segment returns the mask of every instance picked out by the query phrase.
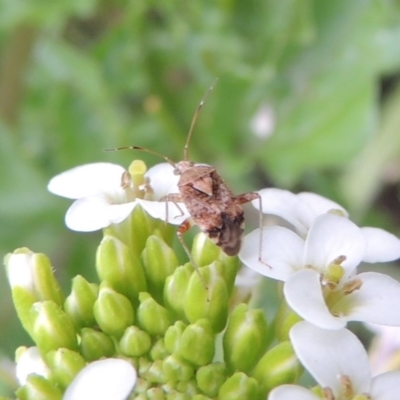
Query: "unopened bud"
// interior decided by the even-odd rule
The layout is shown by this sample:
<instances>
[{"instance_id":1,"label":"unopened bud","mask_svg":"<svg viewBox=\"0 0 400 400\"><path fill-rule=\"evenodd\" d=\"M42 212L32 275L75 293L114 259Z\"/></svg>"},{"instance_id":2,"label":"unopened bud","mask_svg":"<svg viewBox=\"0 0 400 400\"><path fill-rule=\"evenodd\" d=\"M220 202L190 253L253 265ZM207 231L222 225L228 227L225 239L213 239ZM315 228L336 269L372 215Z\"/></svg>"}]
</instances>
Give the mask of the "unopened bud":
<instances>
[{"instance_id":1,"label":"unopened bud","mask_svg":"<svg viewBox=\"0 0 400 400\"><path fill-rule=\"evenodd\" d=\"M158 302L162 302L162 299L165 281L168 276L172 274L178 265L178 260L172 249L160 238L157 236L153 235L147 238L146 245L141 256L148 285L148 290Z\"/></svg>"},{"instance_id":2,"label":"unopened bud","mask_svg":"<svg viewBox=\"0 0 400 400\"><path fill-rule=\"evenodd\" d=\"M96 266L97 272L101 281L106 281L108 286L127 297L133 304L138 304L137 298L139 293L146 290L146 281L142 265L138 256L132 252L128 246L118 239L110 235L106 235L101 242L97 250L96 259Z\"/></svg>"},{"instance_id":3,"label":"unopened bud","mask_svg":"<svg viewBox=\"0 0 400 400\"><path fill-rule=\"evenodd\" d=\"M232 400L255 399L259 399L259 385L256 379L248 376L242 372L236 372L224 382L219 391L218 400Z\"/></svg>"},{"instance_id":4,"label":"unopened bud","mask_svg":"<svg viewBox=\"0 0 400 400\"><path fill-rule=\"evenodd\" d=\"M129 326L125 331L119 343L119 347L122 353L126 356L133 357L137 357L141 356L149 351L151 347L151 338L149 334L135 326Z\"/></svg>"},{"instance_id":5,"label":"unopened bud","mask_svg":"<svg viewBox=\"0 0 400 400\"><path fill-rule=\"evenodd\" d=\"M29 315L31 306L36 302L49 300L60 306L63 304L64 298L62 291L54 276L50 261L44 254L39 253L35 253L26 248L20 248L9 254L4 259L7 275L12 292L13 300L18 316L26 330L31 334L31 321Z\"/></svg>"},{"instance_id":6,"label":"unopened bud","mask_svg":"<svg viewBox=\"0 0 400 400\"><path fill-rule=\"evenodd\" d=\"M206 365L199 368L196 374L196 381L199 388L204 393L212 398L216 397L218 393L220 388L225 381L227 377L226 367L223 363L217 362L210 364Z\"/></svg>"},{"instance_id":7,"label":"unopened bud","mask_svg":"<svg viewBox=\"0 0 400 400\"><path fill-rule=\"evenodd\" d=\"M211 362L214 356L215 348L215 338L210 322L206 319L200 319L196 323L188 325L182 334L179 343L178 354L182 356L182 357L195 365L200 366L205 365Z\"/></svg>"},{"instance_id":8,"label":"unopened bud","mask_svg":"<svg viewBox=\"0 0 400 400\"><path fill-rule=\"evenodd\" d=\"M178 350L181 337L183 333L187 326L183 321L176 321L174 325L170 326L167 330L165 334L164 341L166 348L169 352L170 354L174 353Z\"/></svg>"},{"instance_id":9,"label":"unopened bud","mask_svg":"<svg viewBox=\"0 0 400 400\"><path fill-rule=\"evenodd\" d=\"M84 278L79 275L72 280L72 289L70 294L66 299L64 305L64 310L71 319L74 325L78 329L85 327L89 327L95 325L95 320L93 311L93 307L98 295L98 285L89 282Z\"/></svg>"},{"instance_id":10,"label":"unopened bud","mask_svg":"<svg viewBox=\"0 0 400 400\"><path fill-rule=\"evenodd\" d=\"M182 381L186 382L193 378L194 374L194 370L191 364L174 353L163 360L163 370L166 380L174 382L178 381Z\"/></svg>"},{"instance_id":11,"label":"unopened bud","mask_svg":"<svg viewBox=\"0 0 400 400\"><path fill-rule=\"evenodd\" d=\"M46 355L46 359L49 366L51 370L51 380L59 385L64 390L72 381L78 373L86 364L86 362L82 356L78 353L74 351L63 348L59 348L61 349L51 351Z\"/></svg>"},{"instance_id":12,"label":"unopened bud","mask_svg":"<svg viewBox=\"0 0 400 400\"><path fill-rule=\"evenodd\" d=\"M83 328L80 335L81 339L79 346L80 348L80 352L84 358L88 361L92 361L97 360L104 357L110 357L114 354L115 350L114 342L109 336L104 333L94 329L88 328Z\"/></svg>"},{"instance_id":13,"label":"unopened bud","mask_svg":"<svg viewBox=\"0 0 400 400\"><path fill-rule=\"evenodd\" d=\"M169 355L169 353L165 346L164 339L160 337L155 343L152 347L150 351L150 357L153 361L165 359L164 358Z\"/></svg>"},{"instance_id":14,"label":"unopened bud","mask_svg":"<svg viewBox=\"0 0 400 400\"><path fill-rule=\"evenodd\" d=\"M181 319L185 318L185 310L184 312L185 304L186 293L188 286L188 284L193 272L192 266L188 263L183 266L180 266L175 269L174 273L167 278L165 283L164 290L164 303L167 308L173 312L177 319Z\"/></svg>"},{"instance_id":15,"label":"unopened bud","mask_svg":"<svg viewBox=\"0 0 400 400\"><path fill-rule=\"evenodd\" d=\"M261 393L264 398L267 393L275 387L284 384L293 383L297 381L302 372L302 368L295 354L291 342L287 341L279 344L267 352L259 361L253 371L252 375L260 383Z\"/></svg>"},{"instance_id":16,"label":"unopened bud","mask_svg":"<svg viewBox=\"0 0 400 400\"><path fill-rule=\"evenodd\" d=\"M100 288L99 296L94 305L94 313L96 321L102 330L104 332L117 338L121 338L126 328L134 323L134 310L128 298L110 288Z\"/></svg>"},{"instance_id":17,"label":"unopened bud","mask_svg":"<svg viewBox=\"0 0 400 400\"><path fill-rule=\"evenodd\" d=\"M168 310L163 307L156 302L148 293L140 293L139 298L140 304L137 311L137 319L140 327L146 331L151 335L158 336L158 335L163 336L168 328L171 324L171 319L169 315Z\"/></svg>"},{"instance_id":18,"label":"unopened bud","mask_svg":"<svg viewBox=\"0 0 400 400\"><path fill-rule=\"evenodd\" d=\"M263 354L266 348L267 342L267 324L264 313L261 309L249 309L248 305L244 304L240 304L235 309L231 315L223 339L224 356L228 369L232 372L237 370L242 372L249 373Z\"/></svg>"},{"instance_id":19,"label":"unopened bud","mask_svg":"<svg viewBox=\"0 0 400 400\"><path fill-rule=\"evenodd\" d=\"M16 392L18 399L23 400L62 400L62 393L56 385L45 378L39 375L32 374L27 377L27 381L25 385L20 388Z\"/></svg>"},{"instance_id":20,"label":"unopened bud","mask_svg":"<svg viewBox=\"0 0 400 400\"><path fill-rule=\"evenodd\" d=\"M44 355L51 350L56 350L60 348L67 348L71 350L76 350L78 347L77 343L76 332L72 323L72 322L65 312L56 304L52 301L37 302L31 307L32 327L32 337L40 351Z\"/></svg>"},{"instance_id":21,"label":"unopened bud","mask_svg":"<svg viewBox=\"0 0 400 400\"><path fill-rule=\"evenodd\" d=\"M215 333L221 332L225 327L228 314L229 300L227 287L216 266L217 263L213 263L205 267L200 268L199 271L204 280L200 279L199 274L195 271L193 272L186 292L185 305L185 313L188 320L193 323L200 319L205 318L209 320L212 328ZM207 288L203 285L205 281Z\"/></svg>"}]
</instances>

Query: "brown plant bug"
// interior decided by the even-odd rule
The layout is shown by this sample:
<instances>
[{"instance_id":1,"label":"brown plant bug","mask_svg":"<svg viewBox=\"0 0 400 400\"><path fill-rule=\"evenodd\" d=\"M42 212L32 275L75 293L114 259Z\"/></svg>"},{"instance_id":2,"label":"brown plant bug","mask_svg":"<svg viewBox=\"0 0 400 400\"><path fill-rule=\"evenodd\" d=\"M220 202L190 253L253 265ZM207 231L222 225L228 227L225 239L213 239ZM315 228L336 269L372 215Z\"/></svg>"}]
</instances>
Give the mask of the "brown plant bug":
<instances>
[{"instance_id":1,"label":"brown plant bug","mask_svg":"<svg viewBox=\"0 0 400 400\"><path fill-rule=\"evenodd\" d=\"M168 202L172 202L180 209L178 203L184 203L190 215L178 228L177 236L191 263L198 274L207 291L207 285L192 257L191 253L184 240L183 236L192 226L197 225L200 229L204 233L229 256L236 256L240 250L244 229L244 212L241 206L255 199L259 199L259 223L260 231L259 244L260 248L259 261L262 262L261 256L262 234L262 198L257 192L251 192L235 195L218 174L214 167L207 165L199 165L189 160L188 151L195 124L206 99L215 86L217 78L199 103L192 119L184 148L183 161L175 162L169 158L155 151L140 146L127 146L109 150L133 149L150 153L162 158L174 168L174 174L181 176L178 185L179 193L171 193L163 198L167 204L166 222L168 222Z\"/></svg>"}]
</instances>

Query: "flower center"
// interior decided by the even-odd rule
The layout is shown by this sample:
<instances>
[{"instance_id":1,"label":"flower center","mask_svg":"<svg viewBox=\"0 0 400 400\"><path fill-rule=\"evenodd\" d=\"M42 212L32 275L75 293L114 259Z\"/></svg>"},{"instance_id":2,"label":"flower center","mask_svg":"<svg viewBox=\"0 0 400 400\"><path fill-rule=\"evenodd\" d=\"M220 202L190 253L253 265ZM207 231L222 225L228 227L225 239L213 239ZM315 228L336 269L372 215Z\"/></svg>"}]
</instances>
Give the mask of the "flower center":
<instances>
[{"instance_id":1,"label":"flower center","mask_svg":"<svg viewBox=\"0 0 400 400\"><path fill-rule=\"evenodd\" d=\"M339 285L340 280L343 278L345 270L341 265L346 259L346 256L340 255L331 262L327 269L325 274L321 278L321 284L323 288L323 294L327 305L332 315L337 316L347 315L349 305L346 300L346 296L361 288L362 284L362 280L356 279L350 280L343 285Z\"/></svg>"},{"instance_id":2,"label":"flower center","mask_svg":"<svg viewBox=\"0 0 400 400\"><path fill-rule=\"evenodd\" d=\"M335 395L332 389L328 387L322 388L317 386L312 390L317 396L323 400L371 400L370 395L365 393L361 394L354 393L354 389L353 389L351 381L349 377L345 375L339 375L338 379L340 383L339 389L339 393L335 396Z\"/></svg>"},{"instance_id":3,"label":"flower center","mask_svg":"<svg viewBox=\"0 0 400 400\"><path fill-rule=\"evenodd\" d=\"M122 175L121 180L121 186L124 190L126 194L127 202L133 201L137 198L144 199L152 199L153 191L148 181L145 176L147 169L146 164L141 160L134 160L130 165L127 172L126 170Z\"/></svg>"}]
</instances>

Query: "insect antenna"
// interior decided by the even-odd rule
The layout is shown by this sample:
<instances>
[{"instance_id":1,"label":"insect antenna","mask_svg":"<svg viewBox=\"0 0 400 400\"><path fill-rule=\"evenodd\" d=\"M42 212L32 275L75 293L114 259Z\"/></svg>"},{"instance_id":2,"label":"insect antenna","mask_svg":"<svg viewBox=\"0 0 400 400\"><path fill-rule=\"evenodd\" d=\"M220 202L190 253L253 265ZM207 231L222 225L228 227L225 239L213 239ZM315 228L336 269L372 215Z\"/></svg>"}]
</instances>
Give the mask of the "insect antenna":
<instances>
[{"instance_id":1,"label":"insect antenna","mask_svg":"<svg viewBox=\"0 0 400 400\"><path fill-rule=\"evenodd\" d=\"M195 125L201 110L207 98L214 88L218 80L218 78L216 78L205 94L201 101L196 109L192 119L186 142L184 148L184 161L188 161L188 155L189 145Z\"/></svg>"},{"instance_id":2,"label":"insect antenna","mask_svg":"<svg viewBox=\"0 0 400 400\"><path fill-rule=\"evenodd\" d=\"M137 150L149 153L157 156L163 159L168 163L175 168L176 163L174 161L167 157L153 150L147 148L136 146L125 146L123 147L113 148L105 149L105 151L115 151L131 149L133 150Z\"/></svg>"}]
</instances>

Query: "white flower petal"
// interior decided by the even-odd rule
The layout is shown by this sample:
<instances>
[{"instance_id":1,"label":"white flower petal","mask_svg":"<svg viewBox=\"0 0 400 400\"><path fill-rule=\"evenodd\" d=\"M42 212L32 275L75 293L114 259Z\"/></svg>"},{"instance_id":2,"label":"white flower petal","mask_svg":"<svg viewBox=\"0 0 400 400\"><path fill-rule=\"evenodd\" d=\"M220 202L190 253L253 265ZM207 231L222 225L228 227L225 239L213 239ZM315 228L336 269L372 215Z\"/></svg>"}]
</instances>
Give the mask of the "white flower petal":
<instances>
[{"instance_id":1,"label":"white flower petal","mask_svg":"<svg viewBox=\"0 0 400 400\"><path fill-rule=\"evenodd\" d=\"M293 232L285 228L277 226L264 228L263 233L263 240L261 252L261 256L264 263L258 261L260 252L259 245L259 228L245 236L239 256L242 262L248 267L256 271L265 276L284 281L297 270L302 267L301 262L304 246L304 241Z\"/></svg>"},{"instance_id":2,"label":"white flower petal","mask_svg":"<svg viewBox=\"0 0 400 400\"><path fill-rule=\"evenodd\" d=\"M373 400L393 400L399 398L400 388L400 371L392 371L377 376L372 379L371 389L369 394Z\"/></svg>"},{"instance_id":3,"label":"white flower petal","mask_svg":"<svg viewBox=\"0 0 400 400\"><path fill-rule=\"evenodd\" d=\"M136 382L137 376L136 372L132 365L126 361L121 359L109 359L96 361L91 363L81 370L67 389L62 400L86 400L90 399L103 400L125 400L132 390Z\"/></svg>"},{"instance_id":4,"label":"white flower petal","mask_svg":"<svg viewBox=\"0 0 400 400\"><path fill-rule=\"evenodd\" d=\"M343 298L345 302L351 304L349 314L345 317L349 320L370 322L385 325L400 326L400 283L388 275L372 272L357 274L356 278L362 280L362 285L360 289L352 292Z\"/></svg>"},{"instance_id":5,"label":"white flower petal","mask_svg":"<svg viewBox=\"0 0 400 400\"><path fill-rule=\"evenodd\" d=\"M330 312L323 296L320 281L320 274L315 271L305 269L294 274L286 281L283 289L285 298L290 307L304 319L321 328L328 329L340 329L346 326L346 320L333 316Z\"/></svg>"},{"instance_id":6,"label":"white flower petal","mask_svg":"<svg viewBox=\"0 0 400 400\"><path fill-rule=\"evenodd\" d=\"M309 390L303 387L295 385L282 385L272 390L268 396L268 400L320 400L320 398L318 397Z\"/></svg>"},{"instance_id":7,"label":"white flower petal","mask_svg":"<svg viewBox=\"0 0 400 400\"><path fill-rule=\"evenodd\" d=\"M126 219L138 202L133 202L121 204L111 204L102 196L94 196L92 197L87 197L77 200L71 205L66 214L65 219L66 225L71 229L76 231L87 232L95 231L106 227L113 223L119 223Z\"/></svg>"},{"instance_id":8,"label":"white flower petal","mask_svg":"<svg viewBox=\"0 0 400 400\"><path fill-rule=\"evenodd\" d=\"M173 173L174 169L170 164L166 163L160 163L150 168L145 175L150 181L150 185L154 192L154 199L159 200L163 197L170 193L179 193L178 184L180 176Z\"/></svg>"},{"instance_id":9,"label":"white flower petal","mask_svg":"<svg viewBox=\"0 0 400 400\"><path fill-rule=\"evenodd\" d=\"M364 236L361 232L360 228L346 218L328 213L317 217L311 227L306 240L304 260L304 265L309 265L319 269L322 273L338 256L345 256L346 260L341 265L350 273L357 267L364 257L366 245Z\"/></svg>"},{"instance_id":10,"label":"white flower petal","mask_svg":"<svg viewBox=\"0 0 400 400\"><path fill-rule=\"evenodd\" d=\"M92 196L100 192L118 188L120 186L122 174L125 171L123 167L119 165L110 163L93 163L76 167L66 171L52 178L48 185L48 190L53 193L60 196L72 199L77 199L88 196Z\"/></svg>"},{"instance_id":11,"label":"white flower petal","mask_svg":"<svg viewBox=\"0 0 400 400\"><path fill-rule=\"evenodd\" d=\"M314 218L318 217L319 215L324 214L332 210L340 210L347 218L348 214L347 211L341 206L337 203L331 200L317 194L309 192L302 192L296 195L309 206L312 211ZM314 221L310 221L310 224Z\"/></svg>"},{"instance_id":12,"label":"white flower petal","mask_svg":"<svg viewBox=\"0 0 400 400\"><path fill-rule=\"evenodd\" d=\"M311 211L305 203L301 201L299 197L289 191L273 188L266 188L257 192L261 195L262 203L263 213L276 215L284 219L293 225L300 235L303 236L307 233L308 225L303 222L308 221L313 218ZM259 203L258 199L252 200L252 204L258 211L259 207Z\"/></svg>"},{"instance_id":13,"label":"white flower petal","mask_svg":"<svg viewBox=\"0 0 400 400\"><path fill-rule=\"evenodd\" d=\"M370 263L382 262L386 262L395 260L400 258L400 239L394 235L382 229L369 227L365 227L360 229L364 235L366 239L367 244L366 251L363 261Z\"/></svg>"},{"instance_id":14,"label":"white flower petal","mask_svg":"<svg viewBox=\"0 0 400 400\"><path fill-rule=\"evenodd\" d=\"M28 375L33 373L44 377L48 377L50 375L50 371L40 355L39 351L37 347L30 347L23 352L18 358L16 369L16 376L21 386L25 384L27 379Z\"/></svg>"},{"instance_id":15,"label":"white flower petal","mask_svg":"<svg viewBox=\"0 0 400 400\"><path fill-rule=\"evenodd\" d=\"M32 269L32 261L34 253L27 249L20 249L25 251L22 252L10 254L6 260L6 267L7 275L11 288L17 287L21 287L31 292L35 292L35 286L34 275Z\"/></svg>"},{"instance_id":16,"label":"white flower petal","mask_svg":"<svg viewBox=\"0 0 400 400\"><path fill-rule=\"evenodd\" d=\"M136 199L137 203L141 205L152 217L162 220L174 225L179 225L183 222L190 217L190 215L186 207L183 203L178 203L155 201L149 201L140 199ZM167 206L168 208L168 221L167 218Z\"/></svg>"},{"instance_id":17,"label":"white flower petal","mask_svg":"<svg viewBox=\"0 0 400 400\"><path fill-rule=\"evenodd\" d=\"M330 387L337 397L340 389L340 383L337 377L345 375L349 377L351 381L352 387L355 393L368 393L370 388L371 377L369 369L368 358L367 354L363 346L356 336L346 329L334 330L329 330L321 329L307 322L303 321L295 325L290 332L290 337L296 353L301 362L305 367L322 387Z\"/></svg>"}]
</instances>

